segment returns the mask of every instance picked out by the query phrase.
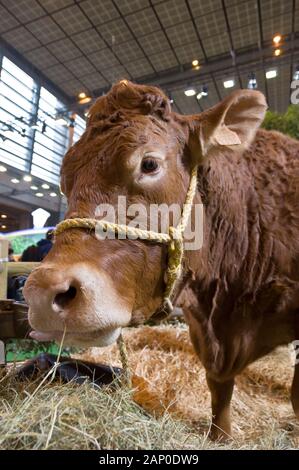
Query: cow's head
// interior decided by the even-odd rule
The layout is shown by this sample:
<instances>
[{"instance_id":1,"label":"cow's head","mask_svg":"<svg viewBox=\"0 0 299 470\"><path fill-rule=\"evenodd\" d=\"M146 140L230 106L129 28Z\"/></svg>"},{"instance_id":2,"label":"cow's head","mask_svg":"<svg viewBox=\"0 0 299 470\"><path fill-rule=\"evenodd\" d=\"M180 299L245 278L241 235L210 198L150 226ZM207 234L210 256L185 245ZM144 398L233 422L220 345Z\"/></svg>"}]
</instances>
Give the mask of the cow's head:
<instances>
[{"instance_id":1,"label":"cow's head","mask_svg":"<svg viewBox=\"0 0 299 470\"><path fill-rule=\"evenodd\" d=\"M158 88L121 81L115 85L107 95L100 98L91 109L86 130L82 137L66 154L61 171L61 187L68 200L67 218L82 217L95 217L97 207L103 204L109 204L116 208L119 195L125 196L127 207L137 203L149 208L151 204L184 205L191 169L195 164L204 165L209 158L217 158L217 152L229 151L233 153L250 144L266 110L265 98L259 92L239 90L213 108L199 115L183 116L172 112L168 98ZM107 345L118 337L121 327L133 322L137 323L149 318L161 304L163 294L167 261L166 249L158 244L139 240L98 240L94 234L82 229L70 229L60 234L47 258L29 277L24 290L25 297L30 306L29 319L32 326L36 331L35 337L41 339L52 338L59 340L65 327L67 342L84 345Z\"/></svg>"}]
</instances>

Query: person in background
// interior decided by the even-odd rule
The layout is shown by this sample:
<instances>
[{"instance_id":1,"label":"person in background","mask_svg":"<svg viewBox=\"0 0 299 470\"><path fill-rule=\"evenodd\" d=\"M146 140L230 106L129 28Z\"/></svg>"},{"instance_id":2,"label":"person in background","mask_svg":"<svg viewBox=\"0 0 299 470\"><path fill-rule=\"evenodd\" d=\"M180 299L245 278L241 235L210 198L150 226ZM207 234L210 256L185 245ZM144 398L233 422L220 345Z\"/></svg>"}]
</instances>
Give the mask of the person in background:
<instances>
[{"instance_id":1,"label":"person in background","mask_svg":"<svg viewBox=\"0 0 299 470\"><path fill-rule=\"evenodd\" d=\"M8 260L9 262L13 262L15 261L14 256L13 257L14 252L11 242L9 242L8 249Z\"/></svg>"},{"instance_id":2,"label":"person in background","mask_svg":"<svg viewBox=\"0 0 299 470\"><path fill-rule=\"evenodd\" d=\"M32 245L25 249L21 257L21 261L28 262L38 262L43 260L50 250L52 248L53 244L52 240L53 238L53 231L49 230L46 235L46 239L42 239L36 244L38 245Z\"/></svg>"},{"instance_id":3,"label":"person in background","mask_svg":"<svg viewBox=\"0 0 299 470\"><path fill-rule=\"evenodd\" d=\"M20 260L23 262L37 262L41 261L39 248L35 245L30 245L32 246L27 247L23 252Z\"/></svg>"},{"instance_id":4,"label":"person in background","mask_svg":"<svg viewBox=\"0 0 299 470\"><path fill-rule=\"evenodd\" d=\"M46 234L46 238L41 240L37 243L37 246L39 250L40 256L40 261L43 260L50 250L52 248L53 244L52 239L53 241L53 230L48 230L48 232Z\"/></svg>"}]
</instances>

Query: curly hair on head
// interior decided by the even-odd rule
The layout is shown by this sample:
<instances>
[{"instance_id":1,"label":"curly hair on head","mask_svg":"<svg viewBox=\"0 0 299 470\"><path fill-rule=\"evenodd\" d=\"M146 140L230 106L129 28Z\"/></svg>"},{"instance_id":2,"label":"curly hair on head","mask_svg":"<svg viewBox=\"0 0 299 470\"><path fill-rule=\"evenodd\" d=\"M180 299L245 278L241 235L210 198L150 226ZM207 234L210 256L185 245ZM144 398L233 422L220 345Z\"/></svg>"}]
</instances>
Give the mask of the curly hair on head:
<instances>
[{"instance_id":1,"label":"curly hair on head","mask_svg":"<svg viewBox=\"0 0 299 470\"><path fill-rule=\"evenodd\" d=\"M167 121L170 119L171 109L170 101L164 93L159 89L153 86L134 84L127 80L121 80L113 86L111 90L105 95L99 98L91 108L89 112L89 116L88 125L100 121L115 119L123 115L137 114L154 115L163 120Z\"/></svg>"}]
</instances>

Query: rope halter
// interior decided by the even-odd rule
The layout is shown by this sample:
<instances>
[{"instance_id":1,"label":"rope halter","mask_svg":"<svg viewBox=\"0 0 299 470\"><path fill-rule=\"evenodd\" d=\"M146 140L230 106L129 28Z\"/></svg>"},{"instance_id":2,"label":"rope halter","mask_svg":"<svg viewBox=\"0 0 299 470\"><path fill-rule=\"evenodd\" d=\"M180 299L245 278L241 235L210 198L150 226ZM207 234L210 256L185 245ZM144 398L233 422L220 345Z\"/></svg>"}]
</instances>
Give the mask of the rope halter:
<instances>
[{"instance_id":1,"label":"rope halter","mask_svg":"<svg viewBox=\"0 0 299 470\"><path fill-rule=\"evenodd\" d=\"M57 225L54 233L56 237L67 229L82 228L88 230L94 230L99 227L106 232L113 232L117 235L128 236L144 240L155 241L155 242L168 245L168 256L167 279L163 299L162 310L170 313L173 309L172 299L176 285L182 273L182 265L184 250L184 233L190 216L197 187L197 165L192 170L189 186L183 207L180 221L177 227L170 226L167 233L161 233L109 222L104 220L99 220L91 218L77 218L67 219L61 222Z\"/></svg>"}]
</instances>

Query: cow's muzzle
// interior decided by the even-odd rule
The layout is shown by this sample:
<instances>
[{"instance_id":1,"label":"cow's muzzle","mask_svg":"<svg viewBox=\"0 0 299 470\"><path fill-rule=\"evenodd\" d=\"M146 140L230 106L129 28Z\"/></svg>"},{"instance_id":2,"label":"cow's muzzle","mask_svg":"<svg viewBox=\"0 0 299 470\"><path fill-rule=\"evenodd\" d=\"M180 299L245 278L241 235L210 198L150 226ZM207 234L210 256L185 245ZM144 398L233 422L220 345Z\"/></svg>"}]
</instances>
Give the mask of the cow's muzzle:
<instances>
[{"instance_id":1,"label":"cow's muzzle","mask_svg":"<svg viewBox=\"0 0 299 470\"><path fill-rule=\"evenodd\" d=\"M118 337L122 327L127 325L130 321L132 308L126 300L120 297L108 275L84 263L79 263L68 266L61 266L45 262L31 273L27 281L23 292L29 307L29 322L35 331L30 335L36 339L42 341L54 340L60 342L65 329L65 344L76 344L82 346L105 346L114 342Z\"/></svg>"}]
</instances>

